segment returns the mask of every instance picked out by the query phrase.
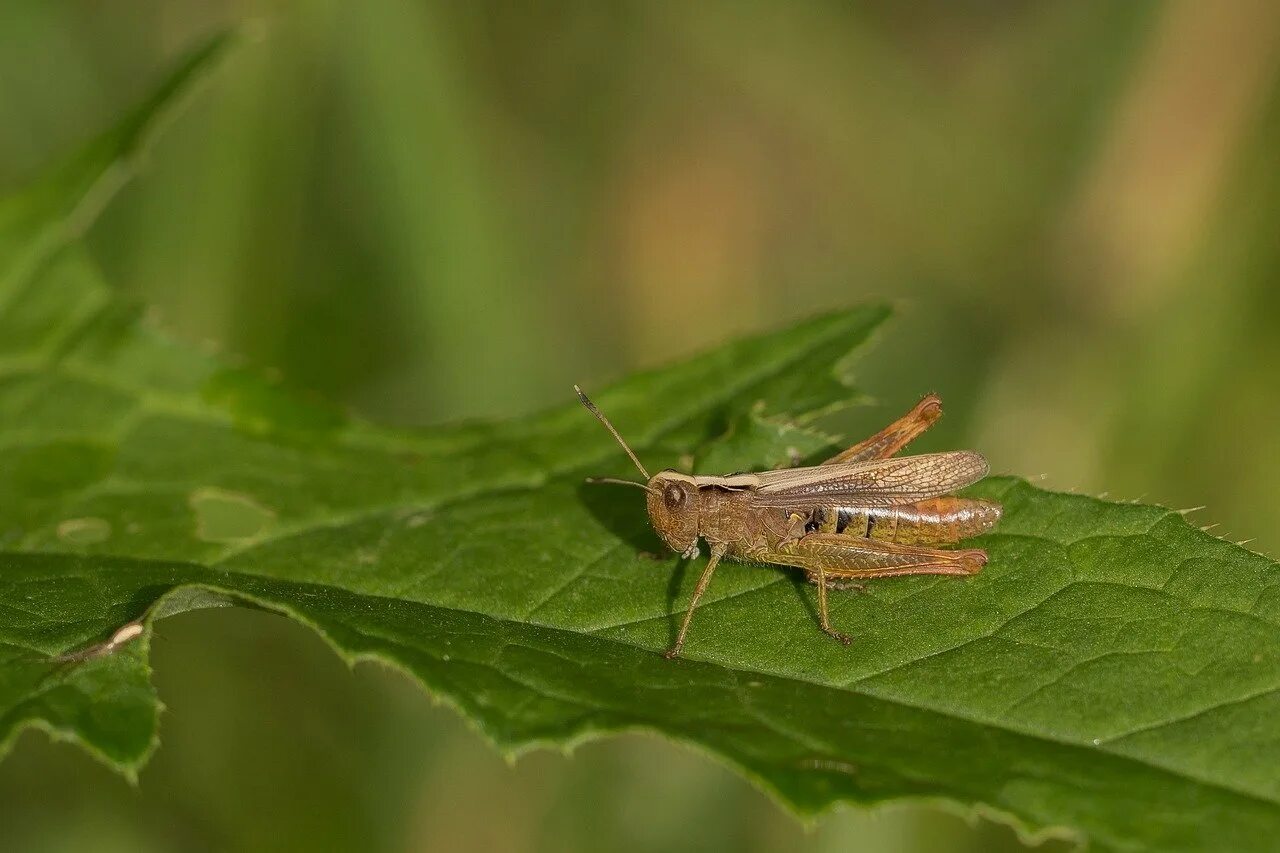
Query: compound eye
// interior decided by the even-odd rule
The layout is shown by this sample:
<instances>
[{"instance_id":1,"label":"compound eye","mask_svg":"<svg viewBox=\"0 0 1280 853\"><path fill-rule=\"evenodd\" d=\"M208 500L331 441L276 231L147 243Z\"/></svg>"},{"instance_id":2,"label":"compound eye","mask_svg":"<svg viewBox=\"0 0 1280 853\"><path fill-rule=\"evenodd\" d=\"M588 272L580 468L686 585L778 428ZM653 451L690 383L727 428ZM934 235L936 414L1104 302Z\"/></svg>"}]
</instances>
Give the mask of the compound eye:
<instances>
[{"instance_id":1,"label":"compound eye","mask_svg":"<svg viewBox=\"0 0 1280 853\"><path fill-rule=\"evenodd\" d=\"M681 487L674 485L669 485L664 490L663 495L666 506L670 509L674 510L680 508L684 503L686 499L685 491Z\"/></svg>"}]
</instances>

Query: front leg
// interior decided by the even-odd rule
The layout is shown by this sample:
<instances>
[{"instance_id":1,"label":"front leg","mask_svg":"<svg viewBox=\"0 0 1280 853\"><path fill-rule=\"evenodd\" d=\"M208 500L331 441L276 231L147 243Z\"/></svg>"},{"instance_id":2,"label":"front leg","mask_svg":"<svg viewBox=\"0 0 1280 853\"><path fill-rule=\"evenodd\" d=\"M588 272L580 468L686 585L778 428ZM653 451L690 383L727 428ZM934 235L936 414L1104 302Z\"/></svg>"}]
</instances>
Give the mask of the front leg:
<instances>
[{"instance_id":1,"label":"front leg","mask_svg":"<svg viewBox=\"0 0 1280 853\"><path fill-rule=\"evenodd\" d=\"M669 660L679 655L684 644L686 635L694 613L700 599L705 592L718 563L727 550L724 545L712 545L710 558L708 563L699 579L674 643L664 654Z\"/></svg>"}]
</instances>

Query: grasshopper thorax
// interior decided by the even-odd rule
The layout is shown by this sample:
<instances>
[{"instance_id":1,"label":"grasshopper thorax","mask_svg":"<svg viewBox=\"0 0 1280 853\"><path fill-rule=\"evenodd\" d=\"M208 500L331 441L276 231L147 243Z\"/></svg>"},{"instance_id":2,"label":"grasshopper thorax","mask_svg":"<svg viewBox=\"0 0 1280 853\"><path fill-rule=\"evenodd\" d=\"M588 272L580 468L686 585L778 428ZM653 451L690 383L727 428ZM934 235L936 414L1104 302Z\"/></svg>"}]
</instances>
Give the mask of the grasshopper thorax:
<instances>
[{"instance_id":1,"label":"grasshopper thorax","mask_svg":"<svg viewBox=\"0 0 1280 853\"><path fill-rule=\"evenodd\" d=\"M686 553L694 551L699 535L699 515L700 491L693 477L673 470L663 470L654 475L647 484L647 507L652 527L667 545L677 552Z\"/></svg>"}]
</instances>

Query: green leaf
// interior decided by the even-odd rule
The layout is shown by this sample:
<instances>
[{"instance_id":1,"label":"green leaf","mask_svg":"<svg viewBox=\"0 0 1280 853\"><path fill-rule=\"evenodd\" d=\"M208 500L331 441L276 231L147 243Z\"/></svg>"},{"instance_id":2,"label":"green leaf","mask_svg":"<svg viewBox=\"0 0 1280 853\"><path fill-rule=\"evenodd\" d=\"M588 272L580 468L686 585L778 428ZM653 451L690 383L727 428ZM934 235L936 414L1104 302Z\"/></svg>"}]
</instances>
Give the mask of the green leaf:
<instances>
[{"instance_id":1,"label":"green leaf","mask_svg":"<svg viewBox=\"0 0 1280 853\"><path fill-rule=\"evenodd\" d=\"M1030 831L1064 826L1099 849L1269 849L1280 830L1280 697L1280 586L1275 562L1202 533L1167 509L1045 492L1013 478L990 479L974 491L1005 502L1005 521L981 542L992 562L974 579L902 579L831 597L833 621L857 640L845 649L816 630L812 589L784 569L739 565L721 570L693 627L683 660L661 658L697 572L659 551L634 490L583 485L584 474L633 475L613 440L574 401L522 420L412 431L377 428L166 339L112 294L73 237L147 137L157 118L222 49L223 39L197 53L145 108L41 183L0 204L0 741L31 725L79 743L124 773L135 773L155 745L159 704L150 684L146 653L153 622L171 613L232 602L272 609L313 627L348 661L375 659L403 668L474 721L499 748L510 751L639 726L706 749L732 763L803 815L840 803L924 797L1004 816ZM852 399L850 363L888 313L871 306L830 315L629 379L595 396L648 465L760 466L831 450L812 418Z\"/></svg>"}]
</instances>

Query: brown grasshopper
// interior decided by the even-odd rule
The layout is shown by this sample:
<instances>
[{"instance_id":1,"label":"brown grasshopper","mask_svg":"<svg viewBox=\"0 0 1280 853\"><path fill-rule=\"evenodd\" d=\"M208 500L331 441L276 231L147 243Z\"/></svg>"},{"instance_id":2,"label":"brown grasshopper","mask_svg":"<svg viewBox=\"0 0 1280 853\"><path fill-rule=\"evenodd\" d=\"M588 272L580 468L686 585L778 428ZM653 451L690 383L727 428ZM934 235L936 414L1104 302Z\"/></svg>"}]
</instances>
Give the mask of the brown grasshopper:
<instances>
[{"instance_id":1,"label":"brown grasshopper","mask_svg":"<svg viewBox=\"0 0 1280 853\"><path fill-rule=\"evenodd\" d=\"M721 558L798 567L817 588L819 625L825 633L847 645L852 639L830 626L827 589L861 588L857 580L910 575L973 575L988 562L982 549L943 550L935 546L955 543L993 528L1003 509L996 502L948 495L985 477L989 470L986 460L972 450L892 458L941 416L941 401L935 394L924 397L912 410L880 432L818 465L723 476L695 476L668 469L651 476L617 431L577 385L575 389L584 405L605 425L644 476L647 483L601 478L592 480L640 486L647 491L647 508L652 527L668 546L686 558L697 557L699 537L707 541L711 556L699 579L668 659L680 654L694 612Z\"/></svg>"}]
</instances>

